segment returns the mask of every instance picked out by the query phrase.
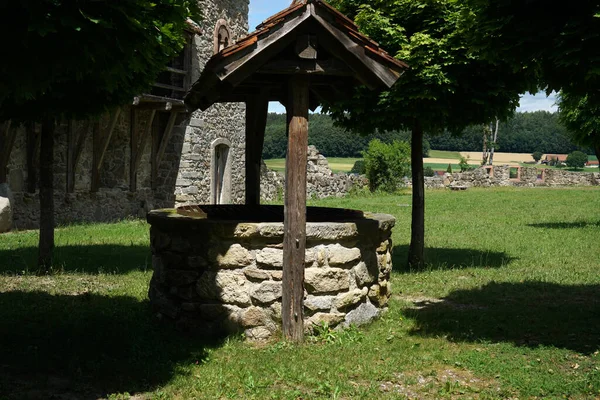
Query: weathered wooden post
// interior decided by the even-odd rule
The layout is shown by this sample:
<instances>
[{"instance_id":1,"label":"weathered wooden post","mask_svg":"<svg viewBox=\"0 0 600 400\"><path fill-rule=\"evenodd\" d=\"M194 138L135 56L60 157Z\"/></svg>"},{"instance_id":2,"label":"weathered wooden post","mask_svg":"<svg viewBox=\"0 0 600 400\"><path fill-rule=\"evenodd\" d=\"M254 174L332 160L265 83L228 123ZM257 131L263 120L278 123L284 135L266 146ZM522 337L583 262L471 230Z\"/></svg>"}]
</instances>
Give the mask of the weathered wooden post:
<instances>
[{"instance_id":1,"label":"weathered wooden post","mask_svg":"<svg viewBox=\"0 0 600 400\"><path fill-rule=\"evenodd\" d=\"M306 241L306 187L308 131L309 90L309 79L307 75L295 75L290 80L287 112L288 116L288 145L286 161L286 174L284 220L283 269L282 321L284 337L297 342L302 342L304 338L303 313L304 281L304 268Z\"/></svg>"}]
</instances>

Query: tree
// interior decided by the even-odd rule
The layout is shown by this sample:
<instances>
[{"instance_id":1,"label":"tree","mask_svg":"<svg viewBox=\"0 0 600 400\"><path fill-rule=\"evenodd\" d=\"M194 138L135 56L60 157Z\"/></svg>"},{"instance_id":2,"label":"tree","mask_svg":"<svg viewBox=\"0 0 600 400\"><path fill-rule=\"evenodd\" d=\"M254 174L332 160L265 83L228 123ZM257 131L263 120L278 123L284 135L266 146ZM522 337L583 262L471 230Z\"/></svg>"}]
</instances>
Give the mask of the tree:
<instances>
[{"instance_id":1,"label":"tree","mask_svg":"<svg viewBox=\"0 0 600 400\"><path fill-rule=\"evenodd\" d=\"M330 104L325 107L340 124L365 132L371 132L375 129L386 130L406 129L412 132L412 170L413 188L412 229L408 263L415 268L424 264L424 190L422 145L424 132L431 134L440 133L447 129L453 132L460 132L469 125L480 124L495 118L505 119L519 104L518 94L528 87L529 82L504 63L491 63L481 58L480 51L467 47L467 32L473 28L472 11L462 2L450 0L429 1L425 0L336 0L331 3L355 20L360 29L376 41L391 54L405 61L411 67L391 90L378 95L361 88L355 90L354 96L336 104Z\"/></svg>"},{"instance_id":2,"label":"tree","mask_svg":"<svg viewBox=\"0 0 600 400\"><path fill-rule=\"evenodd\" d=\"M54 140L54 128L59 118L84 118L96 116L113 107L130 103L133 96L147 90L167 63L183 46L185 24L188 17L198 15L197 3L193 0L139 0L117 1L22 0L3 2L0 6L0 24L3 30L3 61L0 65L0 121L11 119L18 122L37 121L42 123L42 136L40 160L40 230L39 265L47 270L51 266L54 243L53 164Z\"/></svg>"},{"instance_id":3,"label":"tree","mask_svg":"<svg viewBox=\"0 0 600 400\"><path fill-rule=\"evenodd\" d=\"M549 2L542 0L529 0L525 2L510 0L468 0L475 11L475 22L478 29L472 30L470 40L482 50L482 55L492 63L508 63L516 71L520 71L532 81L537 80L539 86L549 93L554 90L578 97L582 100L587 96L586 102L588 107L596 109L600 106L600 98L597 94L600 89L600 70L597 66L600 55L600 35L595 33L600 31L600 3L595 1ZM586 130L586 143L600 141L598 130ZM574 132L580 132L578 127Z\"/></svg>"},{"instance_id":4,"label":"tree","mask_svg":"<svg viewBox=\"0 0 600 400\"><path fill-rule=\"evenodd\" d=\"M365 166L366 175L369 180L369 186L371 191L381 190L392 193L396 191L399 187L403 178L410 173L410 148L408 144L404 142L395 141L390 144L383 143L378 139L373 139L369 144L368 149L363 153Z\"/></svg>"},{"instance_id":5,"label":"tree","mask_svg":"<svg viewBox=\"0 0 600 400\"><path fill-rule=\"evenodd\" d=\"M573 139L582 145L588 146L592 148L599 160L600 158L600 102L596 101L590 101L593 95L592 94L586 95L569 94L568 92L562 91L559 95L558 99L559 113L559 119L566 127L572 135Z\"/></svg>"},{"instance_id":6,"label":"tree","mask_svg":"<svg viewBox=\"0 0 600 400\"><path fill-rule=\"evenodd\" d=\"M539 151L535 151L532 155L532 157L536 163L539 163L543 155L543 153Z\"/></svg>"},{"instance_id":7,"label":"tree","mask_svg":"<svg viewBox=\"0 0 600 400\"><path fill-rule=\"evenodd\" d=\"M588 156L584 153L579 151L575 151L575 152L570 153L567 157L566 163L568 167L576 169L583 169L588 160Z\"/></svg>"}]
</instances>

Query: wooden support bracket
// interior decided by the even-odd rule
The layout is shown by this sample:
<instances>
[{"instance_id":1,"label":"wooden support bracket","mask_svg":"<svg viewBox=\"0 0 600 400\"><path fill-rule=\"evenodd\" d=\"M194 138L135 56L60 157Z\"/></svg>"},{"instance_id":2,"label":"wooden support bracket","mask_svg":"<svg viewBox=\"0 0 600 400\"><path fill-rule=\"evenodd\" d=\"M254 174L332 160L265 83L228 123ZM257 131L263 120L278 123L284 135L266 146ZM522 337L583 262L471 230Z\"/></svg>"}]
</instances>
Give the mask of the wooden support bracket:
<instances>
[{"instance_id":1,"label":"wooden support bracket","mask_svg":"<svg viewBox=\"0 0 600 400\"><path fill-rule=\"evenodd\" d=\"M17 129L11 129L11 121L10 120L3 122L0 126L0 183L4 183L7 182L7 176L8 170L7 168L10 157L11 152L16 138Z\"/></svg>"},{"instance_id":2,"label":"wooden support bracket","mask_svg":"<svg viewBox=\"0 0 600 400\"><path fill-rule=\"evenodd\" d=\"M131 140L130 142L131 146L130 169L130 191L134 193L137 189L137 174L149 137L151 137L152 129L152 125L157 111L153 109L150 113L150 117L145 128L141 133L137 122L138 118L138 111L134 108L132 108L131 123L130 127L131 131Z\"/></svg>"},{"instance_id":3,"label":"wooden support bracket","mask_svg":"<svg viewBox=\"0 0 600 400\"><path fill-rule=\"evenodd\" d=\"M170 114L169 119L163 132L159 135L160 132L153 130L154 136L153 140L152 153L151 176L151 185L153 190L157 188L158 184L157 180L158 176L158 168L163 159L166 149L171 137L179 112L173 110Z\"/></svg>"},{"instance_id":4,"label":"wooden support bracket","mask_svg":"<svg viewBox=\"0 0 600 400\"><path fill-rule=\"evenodd\" d=\"M117 108L112 114L108 129L105 131L101 131L99 122L95 122L93 130L93 153L92 176L91 192L98 192L100 185L100 170L107 150L118 121L121 112L121 108Z\"/></svg>"},{"instance_id":5,"label":"wooden support bracket","mask_svg":"<svg viewBox=\"0 0 600 400\"><path fill-rule=\"evenodd\" d=\"M255 96L248 99L246 103L246 166L245 197L247 205L260 205L260 176L261 158L263 149L269 100L269 93L268 89L264 89Z\"/></svg>"}]
</instances>

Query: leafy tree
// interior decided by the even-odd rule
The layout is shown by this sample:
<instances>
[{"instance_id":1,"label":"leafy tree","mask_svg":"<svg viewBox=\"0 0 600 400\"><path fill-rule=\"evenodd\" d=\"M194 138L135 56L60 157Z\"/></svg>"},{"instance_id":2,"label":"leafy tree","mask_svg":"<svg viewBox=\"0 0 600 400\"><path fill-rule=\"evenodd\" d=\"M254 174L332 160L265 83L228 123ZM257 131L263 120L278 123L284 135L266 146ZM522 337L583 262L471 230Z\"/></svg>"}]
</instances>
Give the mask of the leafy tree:
<instances>
[{"instance_id":1,"label":"leafy tree","mask_svg":"<svg viewBox=\"0 0 600 400\"><path fill-rule=\"evenodd\" d=\"M543 153L539 151L537 151L532 154L532 158L533 158L535 162L539 162L541 159L543 155Z\"/></svg>"},{"instance_id":2,"label":"leafy tree","mask_svg":"<svg viewBox=\"0 0 600 400\"><path fill-rule=\"evenodd\" d=\"M447 169L447 171L446 172L451 174L453 173L452 168L452 166L449 162Z\"/></svg>"},{"instance_id":3,"label":"leafy tree","mask_svg":"<svg viewBox=\"0 0 600 400\"><path fill-rule=\"evenodd\" d=\"M588 156L584 153L579 151L575 151L575 152L570 153L567 158L566 163L568 167L578 169L583 169L588 160Z\"/></svg>"},{"instance_id":4,"label":"leafy tree","mask_svg":"<svg viewBox=\"0 0 600 400\"><path fill-rule=\"evenodd\" d=\"M57 0L4 1L0 6L0 23L3 41L3 61L0 65L0 120L27 121L42 121L42 138L40 160L40 231L39 266L50 268L54 241L53 173L54 128L59 118L84 118L96 116L112 107L129 103L133 96L147 90L167 63L183 47L185 22L187 17L196 15L198 11L195 0L165 0L89 1Z\"/></svg>"},{"instance_id":5,"label":"leafy tree","mask_svg":"<svg viewBox=\"0 0 600 400\"><path fill-rule=\"evenodd\" d=\"M561 121L567 128L575 140L581 144L593 148L597 158L600 159L600 102L596 101L590 101L593 95L584 95L570 94L564 91L560 93L558 100L559 112L559 117Z\"/></svg>"},{"instance_id":6,"label":"leafy tree","mask_svg":"<svg viewBox=\"0 0 600 400\"><path fill-rule=\"evenodd\" d=\"M373 139L369 144L368 149L363 153L365 166L366 175L369 180L369 187L371 191L382 190L388 192L395 192L401 184L401 179L410 173L410 146L404 142L395 141L390 144L383 143L378 139Z\"/></svg>"},{"instance_id":7,"label":"leafy tree","mask_svg":"<svg viewBox=\"0 0 600 400\"><path fill-rule=\"evenodd\" d=\"M412 232L408 263L415 268L424 264L424 189L422 144L424 132L431 134L441 133L446 129L452 132L460 132L469 125L485 123L497 117L504 120L519 103L518 93L523 92L530 82L514 71L512 67L501 62L488 62L480 57L480 51L467 46L468 33L473 27L472 10L463 2L451 0L336 0L331 3L355 20L360 29L376 41L391 54L407 62L411 67L391 90L379 95L362 88L356 89L355 94L344 101L325 107L340 124L365 132L371 132L375 129L386 130L404 129L412 132L412 171L413 185Z\"/></svg>"}]
</instances>

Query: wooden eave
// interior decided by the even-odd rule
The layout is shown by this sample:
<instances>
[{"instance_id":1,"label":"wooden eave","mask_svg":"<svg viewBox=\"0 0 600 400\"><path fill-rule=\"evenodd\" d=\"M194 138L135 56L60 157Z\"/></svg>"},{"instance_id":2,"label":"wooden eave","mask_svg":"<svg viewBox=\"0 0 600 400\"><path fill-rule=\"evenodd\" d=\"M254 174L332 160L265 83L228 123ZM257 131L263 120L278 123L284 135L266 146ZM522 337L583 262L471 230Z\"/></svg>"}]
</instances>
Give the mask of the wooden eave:
<instances>
[{"instance_id":1,"label":"wooden eave","mask_svg":"<svg viewBox=\"0 0 600 400\"><path fill-rule=\"evenodd\" d=\"M245 101L246 96L254 93L256 89L271 85L269 99L279 101L285 98L282 88L286 86L277 76L301 73L311 74L311 107L322 100L333 101L341 93L348 94L347 86L364 85L372 89L383 90L391 88L408 67L405 63L390 56L375 42L360 33L354 23L322 0L304 0L271 17L258 26L257 30L212 57L208 62L199 80L195 83L185 99L186 104L190 110L200 109L204 110L217 102ZM327 60L318 59L305 61L301 64L295 65L296 60L286 59L282 54L293 45L301 35L316 36L320 53L322 49L331 57ZM319 88L317 76L342 77L344 82L334 90ZM254 84L259 74L263 77L263 82ZM320 84L328 86L326 80Z\"/></svg>"}]
</instances>

